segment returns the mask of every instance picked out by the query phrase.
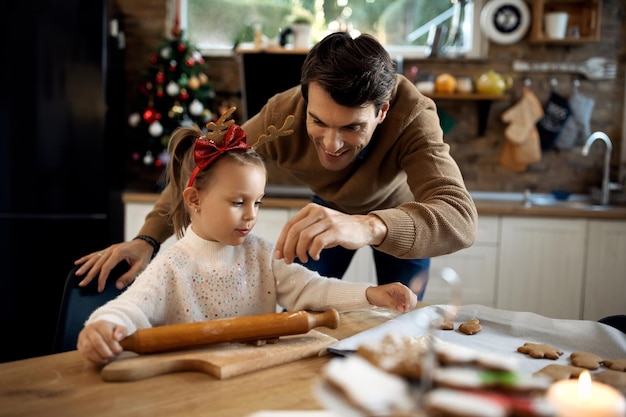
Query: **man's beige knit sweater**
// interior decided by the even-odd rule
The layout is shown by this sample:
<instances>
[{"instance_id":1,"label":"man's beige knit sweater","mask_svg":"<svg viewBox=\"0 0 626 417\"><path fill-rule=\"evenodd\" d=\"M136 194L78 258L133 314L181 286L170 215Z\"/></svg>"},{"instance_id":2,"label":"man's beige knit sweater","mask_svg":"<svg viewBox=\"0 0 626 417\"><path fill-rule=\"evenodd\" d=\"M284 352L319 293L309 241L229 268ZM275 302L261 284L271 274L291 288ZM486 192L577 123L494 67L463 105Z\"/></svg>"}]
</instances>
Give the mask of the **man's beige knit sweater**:
<instances>
[{"instance_id":1,"label":"man's beige knit sweater","mask_svg":"<svg viewBox=\"0 0 626 417\"><path fill-rule=\"evenodd\" d=\"M340 171L330 171L321 166L314 146L306 132L306 105L298 86L272 97L260 112L241 126L247 134L249 143L253 143L271 125L281 127L287 115L295 115L293 134L261 145L256 149L268 162L287 172L304 184L333 208L349 214L373 213L382 219L388 228L387 236L376 249L399 258L426 258L447 254L472 245L476 237L477 214L476 207L465 185L459 167L449 154L449 145L444 142L434 102L421 94L413 84L402 75L398 75L398 84L392 96L388 113L384 121L378 127L368 145L351 165ZM140 232L163 242L174 232L163 215L169 205L168 192L163 192Z\"/></svg>"}]
</instances>

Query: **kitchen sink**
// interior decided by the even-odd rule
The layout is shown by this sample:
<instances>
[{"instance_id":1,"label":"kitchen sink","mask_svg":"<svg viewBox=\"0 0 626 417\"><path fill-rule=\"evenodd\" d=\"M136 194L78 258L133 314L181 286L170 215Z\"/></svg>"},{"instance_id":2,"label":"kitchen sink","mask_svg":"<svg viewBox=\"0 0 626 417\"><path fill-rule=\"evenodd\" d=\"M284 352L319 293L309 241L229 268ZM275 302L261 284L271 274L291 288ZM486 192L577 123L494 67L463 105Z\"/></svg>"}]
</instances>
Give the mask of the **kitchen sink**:
<instances>
[{"instance_id":1,"label":"kitchen sink","mask_svg":"<svg viewBox=\"0 0 626 417\"><path fill-rule=\"evenodd\" d=\"M613 209L617 207L626 208L626 202L616 201L611 201L611 204L605 205L599 204L597 199L588 194L574 194L570 195L565 199L558 199L552 194L535 193L497 192L479 192L470 192L476 203L482 202L491 204L514 205L519 205L525 207L544 207L565 208L585 210L604 210Z\"/></svg>"}]
</instances>

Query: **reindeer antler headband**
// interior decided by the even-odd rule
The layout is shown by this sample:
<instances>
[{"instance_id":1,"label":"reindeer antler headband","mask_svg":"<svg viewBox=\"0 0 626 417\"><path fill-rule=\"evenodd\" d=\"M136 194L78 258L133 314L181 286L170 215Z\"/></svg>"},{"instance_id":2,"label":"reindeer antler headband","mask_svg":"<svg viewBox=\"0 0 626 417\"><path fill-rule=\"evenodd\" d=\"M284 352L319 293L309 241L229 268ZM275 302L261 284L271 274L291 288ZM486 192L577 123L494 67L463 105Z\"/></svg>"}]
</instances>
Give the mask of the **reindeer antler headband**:
<instances>
[{"instance_id":1,"label":"reindeer antler headband","mask_svg":"<svg viewBox=\"0 0 626 417\"><path fill-rule=\"evenodd\" d=\"M275 139L281 136L286 136L293 133L293 129L290 129L294 119L294 115L289 115L285 120L282 127L278 128L272 125L268 126L267 133L261 134L256 142L251 146L247 146L247 138L246 134L240 126L236 125L232 119L227 120L237 108L235 106L224 112L216 122L209 122L206 126L208 130L205 135L197 138L194 147L194 158L196 166L192 173L188 183L188 187L192 186L195 179L198 173L206 169L220 156L227 152L241 150L255 149L262 144Z\"/></svg>"}]
</instances>

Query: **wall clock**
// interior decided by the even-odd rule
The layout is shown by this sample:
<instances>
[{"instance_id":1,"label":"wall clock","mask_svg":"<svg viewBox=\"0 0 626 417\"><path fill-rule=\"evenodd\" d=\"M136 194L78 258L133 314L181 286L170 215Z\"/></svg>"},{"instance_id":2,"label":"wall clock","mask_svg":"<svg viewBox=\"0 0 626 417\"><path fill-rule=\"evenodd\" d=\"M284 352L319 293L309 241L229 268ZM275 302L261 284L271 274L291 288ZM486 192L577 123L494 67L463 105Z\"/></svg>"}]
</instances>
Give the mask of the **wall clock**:
<instances>
[{"instance_id":1,"label":"wall clock","mask_svg":"<svg viewBox=\"0 0 626 417\"><path fill-rule=\"evenodd\" d=\"M526 3L522 0L490 0L484 6L481 12L480 19L481 28L483 32L491 41L501 44L510 44L519 41L525 35L529 28L530 24L530 11Z\"/></svg>"}]
</instances>

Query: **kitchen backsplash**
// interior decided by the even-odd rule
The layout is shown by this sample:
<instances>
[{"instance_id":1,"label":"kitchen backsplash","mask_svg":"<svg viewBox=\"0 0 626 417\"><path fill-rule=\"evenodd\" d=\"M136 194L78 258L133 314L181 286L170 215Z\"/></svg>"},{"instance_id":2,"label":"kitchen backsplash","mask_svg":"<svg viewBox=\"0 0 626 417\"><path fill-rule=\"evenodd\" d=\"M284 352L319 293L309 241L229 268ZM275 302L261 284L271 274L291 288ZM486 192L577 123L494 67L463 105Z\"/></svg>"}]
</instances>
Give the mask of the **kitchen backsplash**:
<instances>
[{"instance_id":1,"label":"kitchen backsplash","mask_svg":"<svg viewBox=\"0 0 626 417\"><path fill-rule=\"evenodd\" d=\"M594 100L594 106L590 121L591 131L601 130L608 134L613 143L611 179L617 181L624 126L624 103L626 91L624 77L626 58L626 6L622 0L602 0L601 40L595 43L572 45L557 45L527 42L526 38L512 45L489 44L489 59L477 61L454 61L436 58L416 61L404 60L403 71L409 77L411 66L417 66L420 72L445 73L475 77L490 69L513 77L514 84L505 100L492 102L488 116L485 135L478 135L478 101L443 100L437 103L451 128L445 137L470 189L478 191L522 191L527 188L540 192L548 192L554 189L566 189L576 193L586 193L590 187L598 185L601 180L604 146L595 144L589 157L582 156L580 146L567 150L550 150L542 152L540 161L530 165L525 172L514 172L500 165L499 158L504 138L503 132L507 124L501 120L502 113L514 105L520 97L524 81L530 82L530 88L541 101L546 102L552 89L568 98L577 80L579 93ZM154 47L159 44L165 29L167 1L163 0L116 0L123 17L126 34L126 63L128 102L131 102ZM618 60L617 78L609 80L591 81L575 74L563 73L531 73L525 78L526 74L512 71L512 61L517 60L532 62L580 62L595 56ZM219 97L240 105L241 89L239 67L236 59L228 57L209 58L208 74ZM280 184L295 184L294 180L275 170L270 171L270 182Z\"/></svg>"}]
</instances>

